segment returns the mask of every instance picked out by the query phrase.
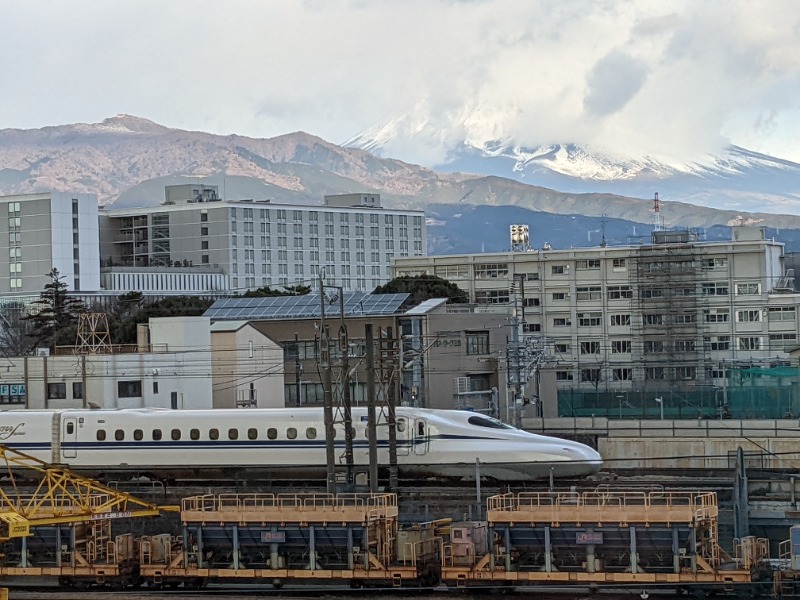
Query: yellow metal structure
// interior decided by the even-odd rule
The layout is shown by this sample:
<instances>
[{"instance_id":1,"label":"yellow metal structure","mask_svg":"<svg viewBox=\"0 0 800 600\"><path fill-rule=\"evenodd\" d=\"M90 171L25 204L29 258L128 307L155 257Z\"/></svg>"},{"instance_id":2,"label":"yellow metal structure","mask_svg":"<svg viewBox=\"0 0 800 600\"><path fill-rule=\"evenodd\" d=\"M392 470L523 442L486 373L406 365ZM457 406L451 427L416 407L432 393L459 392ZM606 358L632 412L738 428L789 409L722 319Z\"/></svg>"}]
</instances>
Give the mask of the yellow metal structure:
<instances>
[{"instance_id":1,"label":"yellow metal structure","mask_svg":"<svg viewBox=\"0 0 800 600\"><path fill-rule=\"evenodd\" d=\"M6 480L0 488L0 541L30 535L30 527L121 518L156 516L166 511L177 511L178 507L158 506L76 474L65 468L51 465L13 449L0 445L0 460L5 467ZM17 478L21 471L29 475L23 480Z\"/></svg>"}]
</instances>

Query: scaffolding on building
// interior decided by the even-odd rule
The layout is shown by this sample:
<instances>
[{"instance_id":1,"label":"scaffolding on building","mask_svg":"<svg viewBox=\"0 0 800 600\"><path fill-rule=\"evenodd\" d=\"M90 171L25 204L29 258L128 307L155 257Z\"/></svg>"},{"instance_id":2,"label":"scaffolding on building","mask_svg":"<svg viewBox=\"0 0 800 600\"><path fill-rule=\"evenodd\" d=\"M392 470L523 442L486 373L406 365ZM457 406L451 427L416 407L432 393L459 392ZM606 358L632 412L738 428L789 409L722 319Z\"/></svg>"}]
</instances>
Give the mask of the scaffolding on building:
<instances>
[{"instance_id":1,"label":"scaffolding on building","mask_svg":"<svg viewBox=\"0 0 800 600\"><path fill-rule=\"evenodd\" d=\"M713 364L707 351L705 313L708 308L703 283L705 270L697 231L653 231L651 244L639 246L633 253L629 270L631 287L630 322L631 356L630 371L632 384L620 391L614 388L613 382L598 382L594 390L562 389L559 395L559 414L574 416L598 415L613 418L714 418L721 416L724 403L711 377Z\"/></svg>"}]
</instances>

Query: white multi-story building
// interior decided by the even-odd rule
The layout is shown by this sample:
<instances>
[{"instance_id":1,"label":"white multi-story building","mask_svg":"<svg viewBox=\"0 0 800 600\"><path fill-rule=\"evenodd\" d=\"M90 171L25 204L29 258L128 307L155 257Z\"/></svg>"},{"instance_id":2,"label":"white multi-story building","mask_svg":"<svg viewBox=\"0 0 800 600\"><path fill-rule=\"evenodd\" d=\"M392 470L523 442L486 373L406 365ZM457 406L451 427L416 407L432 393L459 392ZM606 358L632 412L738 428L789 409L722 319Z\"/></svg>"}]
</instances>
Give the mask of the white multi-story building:
<instances>
[{"instance_id":1,"label":"white multi-story building","mask_svg":"<svg viewBox=\"0 0 800 600\"><path fill-rule=\"evenodd\" d=\"M783 268L783 244L766 239L762 228L734 227L731 242L702 242L688 232L656 232L652 243L639 246L579 248L563 250L545 249L518 252L399 258L394 261L395 275L434 274L458 284L483 311L513 313L521 325L521 335L545 340L549 366L558 388L608 394L624 414L629 392L645 390L696 390L703 387L723 389L728 365L747 363L762 364L786 359L785 348L796 345L800 333L799 298Z\"/></svg>"},{"instance_id":2,"label":"white multi-story building","mask_svg":"<svg viewBox=\"0 0 800 600\"><path fill-rule=\"evenodd\" d=\"M64 192L49 192L0 197L0 236L7 244L7 251L2 252L0 262L7 262L7 266L0 264L0 296L5 301L28 301L36 298L50 279L48 275L54 268L59 271L70 291L93 292L100 290L98 212L97 199L95 195Z\"/></svg>"},{"instance_id":3,"label":"white multi-story building","mask_svg":"<svg viewBox=\"0 0 800 600\"><path fill-rule=\"evenodd\" d=\"M207 269L228 278L233 292L267 286L314 285L322 267L327 280L333 279L346 290L370 290L391 278L391 260L397 257L423 256L427 252L424 211L382 208L379 194L349 194L326 196L324 205L291 205L251 200L221 201L214 186L181 185L166 187L166 204L149 208L109 210L101 211L101 257L109 274L121 268L147 270L153 267Z\"/></svg>"}]
</instances>

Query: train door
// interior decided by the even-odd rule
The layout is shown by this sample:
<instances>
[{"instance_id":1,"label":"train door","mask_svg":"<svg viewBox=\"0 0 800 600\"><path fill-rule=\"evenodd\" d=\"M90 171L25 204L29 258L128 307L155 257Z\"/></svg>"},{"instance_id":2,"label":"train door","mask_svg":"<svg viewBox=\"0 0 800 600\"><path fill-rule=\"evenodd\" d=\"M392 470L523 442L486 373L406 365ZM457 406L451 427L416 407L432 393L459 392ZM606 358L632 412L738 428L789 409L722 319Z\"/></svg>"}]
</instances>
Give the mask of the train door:
<instances>
[{"instance_id":1,"label":"train door","mask_svg":"<svg viewBox=\"0 0 800 600\"><path fill-rule=\"evenodd\" d=\"M62 439L61 444L63 458L76 458L77 454L77 419L73 417L66 417L63 421Z\"/></svg>"},{"instance_id":2,"label":"train door","mask_svg":"<svg viewBox=\"0 0 800 600\"><path fill-rule=\"evenodd\" d=\"M427 453L429 444L429 436L427 422L423 419L417 419L414 421L413 442L414 452L418 455L423 455Z\"/></svg>"},{"instance_id":3,"label":"train door","mask_svg":"<svg viewBox=\"0 0 800 600\"><path fill-rule=\"evenodd\" d=\"M409 424L409 420L404 417L397 417L396 422L397 455L408 455L410 452L410 447L412 444L412 438L411 425Z\"/></svg>"}]
</instances>

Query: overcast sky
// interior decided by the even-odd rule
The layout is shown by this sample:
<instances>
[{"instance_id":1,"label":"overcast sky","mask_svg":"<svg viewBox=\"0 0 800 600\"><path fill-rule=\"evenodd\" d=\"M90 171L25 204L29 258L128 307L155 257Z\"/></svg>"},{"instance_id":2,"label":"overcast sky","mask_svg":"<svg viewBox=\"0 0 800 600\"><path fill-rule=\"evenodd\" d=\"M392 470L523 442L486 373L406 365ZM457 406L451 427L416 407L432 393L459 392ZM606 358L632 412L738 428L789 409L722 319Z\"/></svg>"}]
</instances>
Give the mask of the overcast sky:
<instances>
[{"instance_id":1,"label":"overcast sky","mask_svg":"<svg viewBox=\"0 0 800 600\"><path fill-rule=\"evenodd\" d=\"M78 122L99 122L120 112L140 116L170 127L265 138L301 129L339 144L365 130L393 122L399 135L389 147L388 155L431 166L447 160L448 151L466 139L479 143L502 139L526 145L572 142L591 144L624 154L696 159L729 143L800 162L800 3L796 0L545 1L525 0L305 0L98 0L62 1L0 0L0 128L29 128Z\"/></svg>"}]
</instances>

